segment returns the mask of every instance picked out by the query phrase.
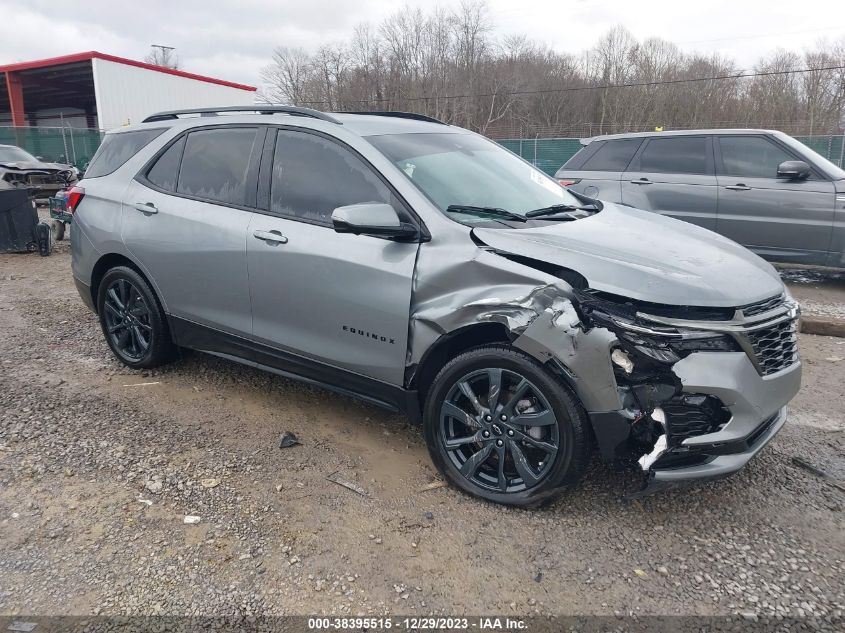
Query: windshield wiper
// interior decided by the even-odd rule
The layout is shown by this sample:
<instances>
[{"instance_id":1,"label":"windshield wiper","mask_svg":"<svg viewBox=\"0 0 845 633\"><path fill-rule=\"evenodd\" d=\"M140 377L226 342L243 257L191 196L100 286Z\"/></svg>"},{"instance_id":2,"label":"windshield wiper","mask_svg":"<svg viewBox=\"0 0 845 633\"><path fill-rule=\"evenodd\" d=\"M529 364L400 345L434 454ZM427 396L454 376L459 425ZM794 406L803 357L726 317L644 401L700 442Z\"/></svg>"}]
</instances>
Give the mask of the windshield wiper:
<instances>
[{"instance_id":1,"label":"windshield wiper","mask_svg":"<svg viewBox=\"0 0 845 633\"><path fill-rule=\"evenodd\" d=\"M447 207L446 212L468 213L522 222L526 222L526 218L521 215L511 212L501 208L493 207L453 204Z\"/></svg>"},{"instance_id":2,"label":"windshield wiper","mask_svg":"<svg viewBox=\"0 0 845 633\"><path fill-rule=\"evenodd\" d=\"M564 204L559 204L540 208L526 212L525 215L526 218L534 218L550 216L565 212L578 211L591 211L596 212L600 210L596 205L579 206ZM570 215L566 219L576 219L575 216Z\"/></svg>"}]
</instances>

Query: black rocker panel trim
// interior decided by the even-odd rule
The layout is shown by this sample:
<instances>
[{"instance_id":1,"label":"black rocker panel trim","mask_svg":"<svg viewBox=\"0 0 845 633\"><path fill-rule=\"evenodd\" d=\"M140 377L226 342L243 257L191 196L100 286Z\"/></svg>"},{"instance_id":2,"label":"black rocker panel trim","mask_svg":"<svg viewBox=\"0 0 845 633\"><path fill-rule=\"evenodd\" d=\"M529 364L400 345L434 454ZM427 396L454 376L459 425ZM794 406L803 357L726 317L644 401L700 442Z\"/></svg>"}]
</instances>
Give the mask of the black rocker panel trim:
<instances>
[{"instance_id":1,"label":"black rocker panel trim","mask_svg":"<svg viewBox=\"0 0 845 633\"><path fill-rule=\"evenodd\" d=\"M220 356L239 362L256 365L260 369L321 387L357 399L365 401L390 411L403 413L414 421L419 421L421 414L417 392L399 387L310 359L179 317L169 316L172 337L177 345Z\"/></svg>"}]
</instances>

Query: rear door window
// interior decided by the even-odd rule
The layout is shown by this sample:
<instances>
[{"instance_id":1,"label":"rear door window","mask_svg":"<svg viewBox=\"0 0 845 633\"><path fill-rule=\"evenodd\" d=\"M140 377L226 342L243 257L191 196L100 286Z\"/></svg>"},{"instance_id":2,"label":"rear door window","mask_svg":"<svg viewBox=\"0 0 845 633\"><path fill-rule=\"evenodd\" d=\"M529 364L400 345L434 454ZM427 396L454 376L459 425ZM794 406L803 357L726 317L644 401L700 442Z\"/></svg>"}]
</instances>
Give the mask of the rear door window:
<instances>
[{"instance_id":1,"label":"rear door window","mask_svg":"<svg viewBox=\"0 0 845 633\"><path fill-rule=\"evenodd\" d=\"M177 193L210 201L244 206L248 170L256 136L256 128L217 128L192 132L187 135L176 189Z\"/></svg>"},{"instance_id":2,"label":"rear door window","mask_svg":"<svg viewBox=\"0 0 845 633\"><path fill-rule=\"evenodd\" d=\"M96 152L84 174L85 179L104 176L113 173L139 151L153 140L164 132L166 128L157 128L107 134Z\"/></svg>"},{"instance_id":3,"label":"rear door window","mask_svg":"<svg viewBox=\"0 0 845 633\"><path fill-rule=\"evenodd\" d=\"M719 138L719 142L721 157L721 165L720 174L734 176L760 178L777 178L777 167L784 161L795 160L794 156L766 138L758 136L725 136Z\"/></svg>"},{"instance_id":4,"label":"rear door window","mask_svg":"<svg viewBox=\"0 0 845 633\"><path fill-rule=\"evenodd\" d=\"M642 142L642 138L626 139L610 140L605 142L594 155L589 158L580 169L587 171L604 171L621 172L625 170Z\"/></svg>"},{"instance_id":5,"label":"rear door window","mask_svg":"<svg viewBox=\"0 0 845 633\"><path fill-rule=\"evenodd\" d=\"M678 136L663 138L651 138L646 141L646 145L639 157L637 165L632 166L633 171L652 173L685 174L710 175L711 171L708 166L708 159L709 147L708 138L703 136Z\"/></svg>"}]
</instances>

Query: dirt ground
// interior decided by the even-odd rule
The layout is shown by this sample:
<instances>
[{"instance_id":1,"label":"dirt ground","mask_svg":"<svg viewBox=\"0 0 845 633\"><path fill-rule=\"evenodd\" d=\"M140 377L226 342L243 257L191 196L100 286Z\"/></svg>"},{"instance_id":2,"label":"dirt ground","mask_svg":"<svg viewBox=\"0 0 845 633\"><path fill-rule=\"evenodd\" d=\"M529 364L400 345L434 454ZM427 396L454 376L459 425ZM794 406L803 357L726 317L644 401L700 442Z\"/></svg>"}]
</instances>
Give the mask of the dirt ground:
<instances>
[{"instance_id":1,"label":"dirt ground","mask_svg":"<svg viewBox=\"0 0 845 633\"><path fill-rule=\"evenodd\" d=\"M806 384L791 408L791 420L769 447L733 478L627 502L622 496L639 485L635 471L594 461L580 487L550 507L532 511L512 510L475 500L446 487L428 487L438 481L418 429L402 418L336 395L201 354L190 354L162 370L139 372L124 369L108 352L95 317L83 306L71 281L69 250L64 242L53 256L0 255L0 615L33 614L479 614L765 614L803 617L827 626L845 610L845 491L792 463L795 456L845 482L845 339L801 335ZM295 432L303 444L282 450L277 441L285 431ZM354 484L364 495L326 479L330 477Z\"/></svg>"}]
</instances>

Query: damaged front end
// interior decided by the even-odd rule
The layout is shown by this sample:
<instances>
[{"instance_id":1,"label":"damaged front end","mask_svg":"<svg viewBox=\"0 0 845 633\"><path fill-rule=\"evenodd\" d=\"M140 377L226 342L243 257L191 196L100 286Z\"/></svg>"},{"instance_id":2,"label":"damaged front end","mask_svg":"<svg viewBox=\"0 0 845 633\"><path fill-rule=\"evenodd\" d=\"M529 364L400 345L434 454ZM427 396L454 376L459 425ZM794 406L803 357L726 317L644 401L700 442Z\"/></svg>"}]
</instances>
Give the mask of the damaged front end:
<instances>
[{"instance_id":1,"label":"damaged front end","mask_svg":"<svg viewBox=\"0 0 845 633\"><path fill-rule=\"evenodd\" d=\"M460 243L426 244L418 261L406 378L409 384L417 384L419 368L427 361L419 352L430 348L439 340L482 324L499 326L513 346L541 361L576 393L590 418L600 453L605 460L625 458L637 461L652 490L667 483L723 476L741 468L780 428L785 420L785 406L800 388L800 370L796 342L797 305L784 293L741 307L699 307L656 303L628 298L597 289L580 272L487 244L494 232L486 232L482 240L474 230L472 250ZM458 278L462 291L453 292Z\"/></svg>"},{"instance_id":2,"label":"damaged front end","mask_svg":"<svg viewBox=\"0 0 845 633\"><path fill-rule=\"evenodd\" d=\"M67 165L52 167L26 167L10 164L0 164L0 189L13 189L24 188L30 190L33 197L39 200L45 200L59 191L73 185L78 179L78 174L75 169Z\"/></svg>"},{"instance_id":3,"label":"damaged front end","mask_svg":"<svg viewBox=\"0 0 845 633\"><path fill-rule=\"evenodd\" d=\"M617 411L591 412L600 449L605 458L633 457L652 482L650 488L683 480L720 477L737 470L775 434L785 420L785 406L801 385L796 335L797 305L784 295L738 308L708 308L662 305L639 302L594 291L577 292L578 304L588 324L614 332L617 342L610 354L621 406Z\"/></svg>"}]
</instances>

